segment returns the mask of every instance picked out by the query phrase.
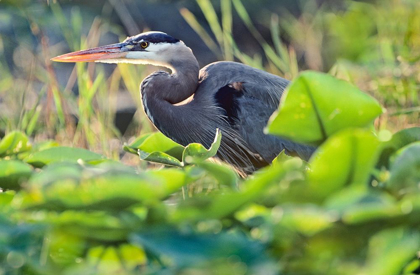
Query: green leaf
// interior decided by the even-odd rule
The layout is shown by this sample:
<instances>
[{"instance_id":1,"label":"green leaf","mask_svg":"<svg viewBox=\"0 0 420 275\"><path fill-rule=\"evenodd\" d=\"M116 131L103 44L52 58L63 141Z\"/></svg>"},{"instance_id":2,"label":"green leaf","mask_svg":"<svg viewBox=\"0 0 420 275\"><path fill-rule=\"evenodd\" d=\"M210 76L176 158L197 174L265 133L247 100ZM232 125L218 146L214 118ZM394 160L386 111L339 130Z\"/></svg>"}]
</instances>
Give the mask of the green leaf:
<instances>
[{"instance_id":1,"label":"green leaf","mask_svg":"<svg viewBox=\"0 0 420 275\"><path fill-rule=\"evenodd\" d=\"M337 219L336 215L332 212L328 212L316 206L312 205L303 206L295 205L288 205L281 210L283 210L283 214L282 218L277 226L281 226L286 228L290 230L299 232L299 233L307 236L311 236L321 231L331 227Z\"/></svg>"},{"instance_id":2,"label":"green leaf","mask_svg":"<svg viewBox=\"0 0 420 275\"><path fill-rule=\"evenodd\" d=\"M111 167L101 167L95 166L91 167L68 163L56 163L49 166L38 174L32 177L28 185L28 198L25 202L25 208L47 209L61 211L68 209L119 210L124 209L136 203L160 200L165 198L187 183L187 179L186 175L183 171L176 169L167 169L156 171L149 171L138 174L134 171L127 169L123 169L119 166Z\"/></svg>"},{"instance_id":3,"label":"green leaf","mask_svg":"<svg viewBox=\"0 0 420 275\"><path fill-rule=\"evenodd\" d=\"M27 151L31 149L31 145L28 138L24 133L17 131L13 131L4 137L0 142L0 157L3 156L11 155L16 154Z\"/></svg>"},{"instance_id":4,"label":"green leaf","mask_svg":"<svg viewBox=\"0 0 420 275\"><path fill-rule=\"evenodd\" d=\"M132 213L124 211L116 212L108 212L101 210L98 211L89 209L88 211L78 210L65 210L61 212L49 211L35 211L30 216L31 220L38 223L47 223L55 228L61 233L93 240L106 241L125 241L129 233L141 226L141 219ZM91 233L95 231L95 235Z\"/></svg>"},{"instance_id":5,"label":"green leaf","mask_svg":"<svg viewBox=\"0 0 420 275\"><path fill-rule=\"evenodd\" d=\"M209 162L202 162L197 164L196 168L205 170L207 173L215 178L219 184L224 185L230 186L231 187L235 187L237 183L238 179L237 175L231 168L226 165L222 164L218 164Z\"/></svg>"},{"instance_id":6,"label":"green leaf","mask_svg":"<svg viewBox=\"0 0 420 275\"><path fill-rule=\"evenodd\" d=\"M382 147L382 153L381 153L379 165L389 167L390 158L393 153L405 146L409 144L420 140L420 127L412 127L414 128L405 129L398 132L393 135L391 140L385 143Z\"/></svg>"},{"instance_id":7,"label":"green leaf","mask_svg":"<svg viewBox=\"0 0 420 275\"><path fill-rule=\"evenodd\" d=\"M387 189L391 190L395 194L400 195L419 191L418 183L420 182L420 142L415 142L405 147L396 152L395 160L391 163L390 172L390 177L386 185Z\"/></svg>"},{"instance_id":8,"label":"green leaf","mask_svg":"<svg viewBox=\"0 0 420 275\"><path fill-rule=\"evenodd\" d=\"M307 71L298 76L287 89L284 94L278 112L273 114L268 125L268 133L281 136L298 142L318 145L337 132L345 128L354 127L365 127L372 123L375 118L383 112L382 108L377 101L354 86L344 81L335 78L329 75L311 71Z\"/></svg>"},{"instance_id":9,"label":"green leaf","mask_svg":"<svg viewBox=\"0 0 420 275\"><path fill-rule=\"evenodd\" d=\"M121 270L124 270L123 274L128 273L137 273L134 271L138 271L139 266L143 266L147 264L147 259L145 253L142 248L136 247L130 244L123 243L123 244L116 246L112 245L108 246L100 245L102 246L96 246L90 249L87 253L87 261L92 264L89 266L92 270L91 272L85 274L114 274L121 273ZM82 272L86 270L85 268Z\"/></svg>"},{"instance_id":10,"label":"green leaf","mask_svg":"<svg viewBox=\"0 0 420 275\"><path fill-rule=\"evenodd\" d=\"M309 186L314 197L323 198L336 191L346 185L353 184L367 186L367 182L370 174L377 159L379 142L377 138L367 130L357 129L348 129L340 132L328 139L315 153L309 161L310 169L308 172Z\"/></svg>"},{"instance_id":11,"label":"green leaf","mask_svg":"<svg viewBox=\"0 0 420 275\"><path fill-rule=\"evenodd\" d=\"M35 144L33 144L31 149L32 150L21 153L20 153L19 157L20 159L24 159L36 152L41 151L54 147L58 147L60 145L55 141L51 140L47 140L45 141L39 142Z\"/></svg>"},{"instance_id":12,"label":"green leaf","mask_svg":"<svg viewBox=\"0 0 420 275\"><path fill-rule=\"evenodd\" d=\"M29 165L23 162L15 160L0 160L0 188L5 189L19 189L22 183L26 182L32 174L32 167Z\"/></svg>"},{"instance_id":13,"label":"green leaf","mask_svg":"<svg viewBox=\"0 0 420 275\"><path fill-rule=\"evenodd\" d=\"M104 156L81 148L63 147L53 147L32 154L25 159L25 161L31 164L36 167L42 167L49 164L53 163L62 162L67 162L90 161L104 159Z\"/></svg>"},{"instance_id":14,"label":"green leaf","mask_svg":"<svg viewBox=\"0 0 420 275\"><path fill-rule=\"evenodd\" d=\"M152 134L148 134L139 138L129 145L127 145L123 148L128 152L138 154L142 160L153 162L160 163L167 165L176 166L183 166L181 162L182 154L184 147L176 143L164 135L160 131Z\"/></svg>"},{"instance_id":15,"label":"green leaf","mask_svg":"<svg viewBox=\"0 0 420 275\"><path fill-rule=\"evenodd\" d=\"M5 271L5 274L10 274L15 272L22 273L24 269L30 273L34 270L34 263L39 262L41 252L45 233L41 225L25 223L24 221L20 221L15 224L3 215L0 218L0 230L1 234L0 243L0 271Z\"/></svg>"},{"instance_id":16,"label":"green leaf","mask_svg":"<svg viewBox=\"0 0 420 275\"><path fill-rule=\"evenodd\" d=\"M200 163L206 159L215 156L220 145L221 139L221 134L218 128L214 141L209 149L207 149L202 145L198 143L192 143L185 147L182 146L176 143L159 132L142 136L130 145L127 145L123 148L128 152L138 154L142 160L164 164L166 165L182 167L186 164L193 164Z\"/></svg>"},{"instance_id":17,"label":"green leaf","mask_svg":"<svg viewBox=\"0 0 420 275\"><path fill-rule=\"evenodd\" d=\"M184 164L188 164L199 163L203 161L216 155L217 151L220 146L222 136L221 133L220 129L217 129L216 134L214 140L209 149L207 149L202 145L198 143L192 143L185 147L185 149L183 152L182 159L184 163Z\"/></svg>"},{"instance_id":18,"label":"green leaf","mask_svg":"<svg viewBox=\"0 0 420 275\"><path fill-rule=\"evenodd\" d=\"M348 224L358 224L368 222L376 222L404 215L399 204L397 204L395 198L386 193L372 192L363 192L355 193L353 189L355 188L344 189L351 192L341 192L336 196L332 197L327 203L328 208L339 212L342 217L342 221ZM361 188L359 188L360 192Z\"/></svg>"},{"instance_id":19,"label":"green leaf","mask_svg":"<svg viewBox=\"0 0 420 275\"><path fill-rule=\"evenodd\" d=\"M174 212L173 218L175 221L186 220L219 219L230 215L245 205L253 202L262 196L269 186L280 181L289 173L293 173L301 168L302 164L302 159L294 158L283 163L278 162L274 163L270 166L260 170L244 182L240 192L225 192L221 195L210 197L208 199L202 198L194 208L187 200L185 205L180 205L175 213Z\"/></svg>"},{"instance_id":20,"label":"green leaf","mask_svg":"<svg viewBox=\"0 0 420 275\"><path fill-rule=\"evenodd\" d=\"M15 197L16 193L15 191L9 190L10 191L2 192L0 194L0 206L3 207L10 204L14 197Z\"/></svg>"},{"instance_id":21,"label":"green leaf","mask_svg":"<svg viewBox=\"0 0 420 275\"><path fill-rule=\"evenodd\" d=\"M420 244L420 234L416 231L411 231L405 228L396 228L382 231L377 234L370 239L369 244L368 258L364 274L376 274L387 275L400 274L404 267L414 258L415 258Z\"/></svg>"},{"instance_id":22,"label":"green leaf","mask_svg":"<svg viewBox=\"0 0 420 275\"><path fill-rule=\"evenodd\" d=\"M262 244L256 241L249 240L244 234L222 232L217 234L206 234L182 233L171 229L157 228L153 228L146 231L133 234L130 239L135 244L140 245L148 251L160 257L169 257L172 261L173 265L180 267L185 266L201 266L215 260L224 261L229 261L230 257L235 257L239 261L249 266L268 260Z\"/></svg>"}]
</instances>

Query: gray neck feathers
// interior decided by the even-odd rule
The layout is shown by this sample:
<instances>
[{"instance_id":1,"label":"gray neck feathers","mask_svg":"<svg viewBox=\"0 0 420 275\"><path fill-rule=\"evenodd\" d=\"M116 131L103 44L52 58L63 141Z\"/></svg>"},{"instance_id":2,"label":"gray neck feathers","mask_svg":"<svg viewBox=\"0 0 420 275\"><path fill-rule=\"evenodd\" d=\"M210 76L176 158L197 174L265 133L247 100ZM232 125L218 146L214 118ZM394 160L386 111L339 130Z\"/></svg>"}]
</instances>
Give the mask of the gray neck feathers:
<instances>
[{"instance_id":1,"label":"gray neck feathers","mask_svg":"<svg viewBox=\"0 0 420 275\"><path fill-rule=\"evenodd\" d=\"M142 94L147 94L146 98L153 97L160 100L165 100L172 104L175 104L180 102L191 96L196 90L198 83L199 66L197 61L192 52L189 48L182 44L178 47L174 53L163 53L171 56L166 66L172 71L172 74L161 72L157 72L147 77L142 84Z\"/></svg>"},{"instance_id":2,"label":"gray neck feathers","mask_svg":"<svg viewBox=\"0 0 420 275\"><path fill-rule=\"evenodd\" d=\"M168 66L172 71L172 75L166 72L160 71L154 73L145 78L141 85L141 91L144 109L146 113L155 126L166 135L172 138L179 143L184 144L190 142L183 139L182 133L188 130L191 126L189 122L189 117L194 116L195 111L187 104L179 106L174 105L190 97L196 91L198 84L199 66L197 61L189 48L184 49L174 55L174 58L168 62Z\"/></svg>"}]
</instances>

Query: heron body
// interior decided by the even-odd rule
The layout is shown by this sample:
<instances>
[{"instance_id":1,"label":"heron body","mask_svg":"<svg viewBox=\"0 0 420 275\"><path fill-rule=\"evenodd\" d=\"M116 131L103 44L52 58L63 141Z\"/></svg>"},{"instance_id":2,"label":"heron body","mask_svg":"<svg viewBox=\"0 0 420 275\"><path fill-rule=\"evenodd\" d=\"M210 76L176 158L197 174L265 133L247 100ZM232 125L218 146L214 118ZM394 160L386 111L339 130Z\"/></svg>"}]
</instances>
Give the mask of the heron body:
<instances>
[{"instance_id":1,"label":"heron body","mask_svg":"<svg viewBox=\"0 0 420 275\"><path fill-rule=\"evenodd\" d=\"M143 80L140 87L144 110L151 121L166 136L185 146L195 141L209 147L213 141L217 127L222 131L222 141L216 156L237 168L242 174L250 173L268 164L283 150L289 155L295 155L307 160L314 151L314 147L300 144L273 136L265 134L263 130L273 112L278 108L282 94L290 82L280 77L240 63L223 61L209 64L200 70L198 63L191 50L181 41L161 32L147 32L126 39L124 42L67 54L54 58L55 61L70 62L92 62L150 64L169 68L171 72L161 71L154 72Z\"/></svg>"}]
</instances>

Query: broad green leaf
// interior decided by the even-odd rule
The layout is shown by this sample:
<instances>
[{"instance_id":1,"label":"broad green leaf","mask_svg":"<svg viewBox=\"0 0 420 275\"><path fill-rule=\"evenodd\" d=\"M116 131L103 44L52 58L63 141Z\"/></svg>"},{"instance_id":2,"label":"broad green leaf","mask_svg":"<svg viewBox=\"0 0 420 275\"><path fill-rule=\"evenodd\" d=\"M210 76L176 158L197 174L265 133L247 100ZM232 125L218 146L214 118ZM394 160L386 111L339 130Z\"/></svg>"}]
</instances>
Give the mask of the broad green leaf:
<instances>
[{"instance_id":1,"label":"broad green leaf","mask_svg":"<svg viewBox=\"0 0 420 275\"><path fill-rule=\"evenodd\" d=\"M207 149L202 145L198 143L190 143L186 148L176 143L159 132L151 134L148 134L139 138L130 145L127 145L123 148L128 152L138 154L141 159L152 162L161 163L166 165L182 167L186 164L200 163L206 159L212 157L216 154L221 142L221 134L218 128L214 141L209 149Z\"/></svg>"},{"instance_id":2,"label":"broad green leaf","mask_svg":"<svg viewBox=\"0 0 420 275\"><path fill-rule=\"evenodd\" d=\"M139 151L139 155L142 160L163 164L171 166L183 167L183 163L181 162L176 158L168 154L161 152L157 152L147 153L140 150Z\"/></svg>"},{"instance_id":3,"label":"broad green leaf","mask_svg":"<svg viewBox=\"0 0 420 275\"><path fill-rule=\"evenodd\" d=\"M246 204L251 203L261 197L270 185L277 183L283 179L286 175L300 169L302 165L302 160L294 158L283 163L278 162L274 163L269 167L262 169L256 173L246 181L243 183L241 192L226 192L222 195L206 198L204 198L194 207L188 204L180 206L174 214L172 218L176 221L183 220L219 219L231 215Z\"/></svg>"},{"instance_id":4,"label":"broad green leaf","mask_svg":"<svg viewBox=\"0 0 420 275\"><path fill-rule=\"evenodd\" d=\"M218 164L209 162L202 162L197 164L197 168L202 169L203 169L209 174L215 178L219 184L224 185L230 186L231 187L235 187L237 183L238 179L237 175L231 168L226 165L222 164Z\"/></svg>"},{"instance_id":5,"label":"broad green leaf","mask_svg":"<svg viewBox=\"0 0 420 275\"><path fill-rule=\"evenodd\" d=\"M118 246L110 245L112 246L96 246L90 249L87 253L87 260L90 264L93 269L92 274L98 273L103 274L113 274L120 273L123 269L125 274L128 271L135 273L136 269L146 264L147 260L145 253L142 249L133 245L124 243Z\"/></svg>"},{"instance_id":6,"label":"broad green leaf","mask_svg":"<svg viewBox=\"0 0 420 275\"><path fill-rule=\"evenodd\" d=\"M379 190L370 190L360 186L351 186L341 190L328 198L324 205L328 209L335 212L340 215L343 222L350 224L371 223L398 217L407 214L407 213L402 210L401 204L397 202L395 198L389 194L383 192L379 192Z\"/></svg>"},{"instance_id":7,"label":"broad green leaf","mask_svg":"<svg viewBox=\"0 0 420 275\"><path fill-rule=\"evenodd\" d=\"M82 238L76 235L71 232L67 232L56 227L56 228L53 227L48 233L46 237L49 241L48 251L52 261L56 264L63 265L69 265L79 258L83 256L84 247L86 246L86 241Z\"/></svg>"},{"instance_id":8,"label":"broad green leaf","mask_svg":"<svg viewBox=\"0 0 420 275\"><path fill-rule=\"evenodd\" d=\"M164 135L160 132L154 133L143 136L136 140L131 144L124 147L125 150L131 153L134 153L139 155L141 159L152 162L161 163L166 165L177 166L182 166L181 160L182 154L184 147L176 143Z\"/></svg>"},{"instance_id":9,"label":"broad green leaf","mask_svg":"<svg viewBox=\"0 0 420 275\"><path fill-rule=\"evenodd\" d=\"M332 211L328 212L323 209L313 205L304 206L294 205L289 205L284 207L282 217L278 224L275 226L281 226L293 231L297 231L299 233L307 236L311 236L334 225L332 224L339 218Z\"/></svg>"},{"instance_id":10,"label":"broad green leaf","mask_svg":"<svg viewBox=\"0 0 420 275\"><path fill-rule=\"evenodd\" d=\"M8 190L10 191L2 192L0 194L0 206L3 207L10 204L14 197L15 197L16 193L16 192L12 190Z\"/></svg>"},{"instance_id":11,"label":"broad green leaf","mask_svg":"<svg viewBox=\"0 0 420 275\"><path fill-rule=\"evenodd\" d=\"M392 139L385 143L382 147L382 151L379 161L380 159L379 165L388 167L389 165L391 155L396 151L409 144L420 140L420 127L412 127L414 128L404 129L396 133L392 137Z\"/></svg>"},{"instance_id":12,"label":"broad green leaf","mask_svg":"<svg viewBox=\"0 0 420 275\"><path fill-rule=\"evenodd\" d=\"M144 142L147 139L151 136L159 133L156 133L158 132L154 133L145 134L136 139L130 144L129 145L127 144L124 145L124 150L130 153L134 154L138 154L138 149Z\"/></svg>"},{"instance_id":13,"label":"broad green leaf","mask_svg":"<svg viewBox=\"0 0 420 275\"><path fill-rule=\"evenodd\" d=\"M63 233L87 239L103 241L122 241L126 240L129 233L134 230L138 229L142 224L142 220L137 216L132 213L123 211L119 212L107 212L102 209L97 211L93 210L84 211L82 210L64 210L63 212L47 211L37 211L28 217L34 222L47 223ZM95 231L95 234L90 233Z\"/></svg>"},{"instance_id":14,"label":"broad green leaf","mask_svg":"<svg viewBox=\"0 0 420 275\"><path fill-rule=\"evenodd\" d=\"M323 198L336 191L346 185L353 184L367 186L367 182L374 165L377 159L379 142L375 136L367 130L357 129L348 129L340 132L328 139L315 153L310 160L309 164L310 168L308 172L309 186L314 197Z\"/></svg>"},{"instance_id":15,"label":"broad green leaf","mask_svg":"<svg viewBox=\"0 0 420 275\"><path fill-rule=\"evenodd\" d=\"M29 165L23 162L15 160L0 160L0 188L5 189L20 189L20 185L28 180L32 173L32 167Z\"/></svg>"},{"instance_id":16,"label":"broad green leaf","mask_svg":"<svg viewBox=\"0 0 420 275\"><path fill-rule=\"evenodd\" d=\"M83 167L76 164L70 165L68 163L51 165L31 179L28 185L28 197L25 201L24 207L29 208L46 209L62 211L68 209L86 209L113 210L124 209L136 203L152 201L163 199L176 191L186 183L187 179L184 172L176 169L167 169L156 171L150 171L139 174L127 169L120 169L119 167L104 169L96 167Z\"/></svg>"},{"instance_id":17,"label":"broad green leaf","mask_svg":"<svg viewBox=\"0 0 420 275\"><path fill-rule=\"evenodd\" d=\"M268 260L262 244L258 242L246 238L246 235L232 232L232 233L221 232L217 234L208 234L182 233L173 229L156 228L152 228L147 231L136 233L131 236L132 243L143 246L149 252L161 257L169 257L174 266L201 266L214 260L229 261L229 257L234 257L241 262L249 266Z\"/></svg>"},{"instance_id":18,"label":"broad green leaf","mask_svg":"<svg viewBox=\"0 0 420 275\"><path fill-rule=\"evenodd\" d=\"M310 71L304 72L292 82L283 95L278 112L273 114L268 125L268 133L281 136L299 142L319 145L335 133L345 128L354 127L365 127L372 123L375 118L383 112L382 108L377 101L354 86L344 81L335 78L329 75Z\"/></svg>"},{"instance_id":19,"label":"broad green leaf","mask_svg":"<svg viewBox=\"0 0 420 275\"><path fill-rule=\"evenodd\" d=\"M28 138L24 133L17 131L13 131L4 137L0 142L0 157L3 156L9 155L16 154L27 151L31 149L31 145Z\"/></svg>"},{"instance_id":20,"label":"broad green leaf","mask_svg":"<svg viewBox=\"0 0 420 275\"><path fill-rule=\"evenodd\" d=\"M4 274L25 273L25 270L30 272L34 270L34 263L39 262L39 259L43 245L43 242L45 231L42 225L36 224L30 224L20 220L16 224L1 214L0 219L0 271L5 271Z\"/></svg>"},{"instance_id":21,"label":"broad green leaf","mask_svg":"<svg viewBox=\"0 0 420 275\"><path fill-rule=\"evenodd\" d=\"M396 152L395 158L391 164L390 171L390 177L386 185L387 189L391 190L395 194L401 195L414 192L419 192L420 172L420 142L415 142L404 147Z\"/></svg>"},{"instance_id":22,"label":"broad green leaf","mask_svg":"<svg viewBox=\"0 0 420 275\"><path fill-rule=\"evenodd\" d=\"M35 151L42 151L51 148L55 147L59 147L60 146L56 141L52 140L49 140L45 141L39 142L33 145L32 150Z\"/></svg>"},{"instance_id":23,"label":"broad green leaf","mask_svg":"<svg viewBox=\"0 0 420 275\"><path fill-rule=\"evenodd\" d=\"M403 272L400 274L409 275L415 274L416 270L420 270L420 260L416 258L407 264L404 268Z\"/></svg>"},{"instance_id":24,"label":"broad green leaf","mask_svg":"<svg viewBox=\"0 0 420 275\"><path fill-rule=\"evenodd\" d=\"M215 156L220 145L222 136L220 129L217 129L216 134L214 140L209 149L207 149L202 145L198 143L192 143L185 147L182 157L183 163L186 164L199 163L211 157Z\"/></svg>"},{"instance_id":25,"label":"broad green leaf","mask_svg":"<svg viewBox=\"0 0 420 275\"><path fill-rule=\"evenodd\" d=\"M48 141L44 141L33 144L31 149L30 151L26 151L20 154L20 159L24 159L26 158L30 155L36 152L41 151L54 147L58 147L59 145L56 141L50 140L46 140Z\"/></svg>"},{"instance_id":26,"label":"broad green leaf","mask_svg":"<svg viewBox=\"0 0 420 275\"><path fill-rule=\"evenodd\" d=\"M345 223L350 224L358 224L366 222L376 222L382 220L387 220L404 215L401 211L399 205L395 204L387 204L380 202L372 202L370 203L363 203L354 206L350 208L343 213L342 219Z\"/></svg>"},{"instance_id":27,"label":"broad green leaf","mask_svg":"<svg viewBox=\"0 0 420 275\"><path fill-rule=\"evenodd\" d=\"M99 154L81 148L63 147L53 147L32 154L25 158L25 161L31 164L36 167L42 167L49 164L53 163L62 162L67 162L90 161L104 159L105 157Z\"/></svg>"},{"instance_id":28,"label":"broad green leaf","mask_svg":"<svg viewBox=\"0 0 420 275\"><path fill-rule=\"evenodd\" d=\"M396 228L392 229L388 229L378 233L370 239L368 255L365 274L374 274L389 275L400 274L403 269L412 259L416 257L417 252L420 245L420 236L417 230L413 231L405 228Z\"/></svg>"}]
</instances>

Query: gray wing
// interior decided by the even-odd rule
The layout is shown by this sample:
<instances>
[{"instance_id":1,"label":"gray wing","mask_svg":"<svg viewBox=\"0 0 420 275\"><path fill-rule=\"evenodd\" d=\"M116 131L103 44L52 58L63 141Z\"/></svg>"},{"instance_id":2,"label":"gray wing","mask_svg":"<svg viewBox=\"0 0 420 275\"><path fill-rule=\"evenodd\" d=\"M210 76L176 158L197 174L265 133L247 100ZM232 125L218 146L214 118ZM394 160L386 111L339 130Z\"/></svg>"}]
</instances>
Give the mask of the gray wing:
<instances>
[{"instance_id":1,"label":"gray wing","mask_svg":"<svg viewBox=\"0 0 420 275\"><path fill-rule=\"evenodd\" d=\"M282 93L290 82L280 77L254 68L240 63L230 62L217 62L204 67L200 72L200 84L195 96L197 101L218 106L222 111L226 118L227 123L221 123L222 135L227 133L234 135L233 139L236 139L237 143L243 143L244 150L269 163L283 150L290 155L296 155L307 160L315 149L313 147L299 144L273 136L264 134L263 130L272 114L278 107ZM225 140L228 146L232 146L233 141ZM253 161L254 166L258 165Z\"/></svg>"}]
</instances>

